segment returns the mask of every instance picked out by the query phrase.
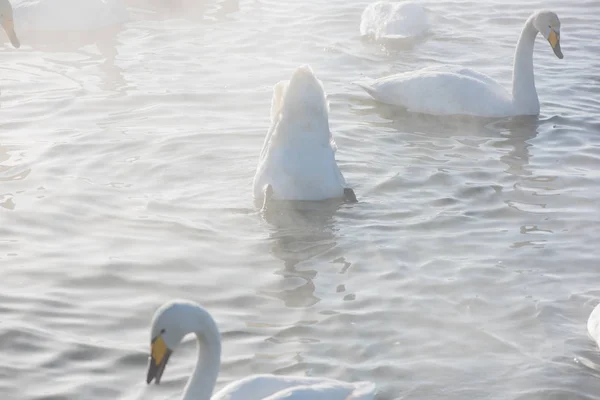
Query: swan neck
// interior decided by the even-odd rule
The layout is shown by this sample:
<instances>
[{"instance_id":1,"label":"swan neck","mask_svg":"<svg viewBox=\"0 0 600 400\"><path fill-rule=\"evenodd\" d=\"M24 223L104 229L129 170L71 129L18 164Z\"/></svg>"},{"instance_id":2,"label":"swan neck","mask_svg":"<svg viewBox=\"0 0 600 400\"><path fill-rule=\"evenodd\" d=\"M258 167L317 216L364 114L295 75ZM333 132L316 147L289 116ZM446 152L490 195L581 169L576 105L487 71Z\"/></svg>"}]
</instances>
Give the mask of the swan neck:
<instances>
[{"instance_id":1,"label":"swan neck","mask_svg":"<svg viewBox=\"0 0 600 400\"><path fill-rule=\"evenodd\" d=\"M538 32L533 23L533 18L529 18L525 24L516 47L513 69L513 86L512 91L513 97L513 101L518 110L523 112L535 114L539 113L539 102L535 85L533 63L533 52L535 39Z\"/></svg>"},{"instance_id":2,"label":"swan neck","mask_svg":"<svg viewBox=\"0 0 600 400\"><path fill-rule=\"evenodd\" d=\"M210 315L205 310L199 310L198 315L194 320L197 326L194 332L197 338L198 344L197 360L195 368L191 377L186 386L182 400L210 400L216 383L220 367L221 347L220 334L217 325Z\"/></svg>"}]
</instances>

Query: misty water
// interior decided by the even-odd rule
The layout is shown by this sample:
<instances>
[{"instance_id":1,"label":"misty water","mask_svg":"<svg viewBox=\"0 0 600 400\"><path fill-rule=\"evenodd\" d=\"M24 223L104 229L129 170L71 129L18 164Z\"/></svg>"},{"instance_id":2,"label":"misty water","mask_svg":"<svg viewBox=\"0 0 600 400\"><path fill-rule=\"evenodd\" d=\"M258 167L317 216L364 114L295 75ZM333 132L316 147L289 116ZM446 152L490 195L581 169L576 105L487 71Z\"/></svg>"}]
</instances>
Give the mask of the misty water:
<instances>
[{"instance_id":1,"label":"misty water","mask_svg":"<svg viewBox=\"0 0 600 400\"><path fill-rule=\"evenodd\" d=\"M0 389L2 399L178 399L195 362L195 341L187 340L174 353L160 385L145 385L150 319L155 309L172 298L186 298L202 304L213 314L223 334L223 360L217 388L252 373L307 375L376 382L379 399L598 399L600 395L600 353L584 328L592 308L600 301L600 41L600 1L423 1L430 13L432 32L420 40L384 45L360 38L360 18L367 1L216 0L196 1L125 0L109 11L91 0L39 0L41 9L24 9L25 0L14 0L16 29L23 46L14 50L4 32L0 32ZM252 181L269 120L272 87L301 64L309 64L323 83L331 105L330 126L338 145L337 162L360 201L355 204L312 204L300 210L285 210L266 219L253 205ZM547 42L538 36L534 56L535 76L541 107L539 117L484 119L428 116L377 104L352 82L444 63L458 63L480 70L510 88L514 48L525 20L535 9L553 9L561 19L562 61L556 58Z\"/></svg>"}]
</instances>

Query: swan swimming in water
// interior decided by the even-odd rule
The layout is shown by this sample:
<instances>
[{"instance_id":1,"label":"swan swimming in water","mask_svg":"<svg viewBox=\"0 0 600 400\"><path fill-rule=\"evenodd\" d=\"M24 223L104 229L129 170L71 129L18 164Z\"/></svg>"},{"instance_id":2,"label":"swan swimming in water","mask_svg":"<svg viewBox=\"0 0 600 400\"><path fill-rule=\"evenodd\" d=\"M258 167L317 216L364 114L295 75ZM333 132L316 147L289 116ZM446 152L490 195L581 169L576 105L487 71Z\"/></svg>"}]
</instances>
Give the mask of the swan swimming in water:
<instances>
[{"instance_id":1,"label":"swan swimming in water","mask_svg":"<svg viewBox=\"0 0 600 400\"><path fill-rule=\"evenodd\" d=\"M76 31L92 31L124 23L129 20L129 15L123 0L13 0L15 19L18 23L20 30L24 32L31 31L65 32Z\"/></svg>"},{"instance_id":2,"label":"swan swimming in water","mask_svg":"<svg viewBox=\"0 0 600 400\"><path fill-rule=\"evenodd\" d=\"M559 59L563 58L560 43L560 21L555 13L548 11L540 11L531 15L527 20L518 41L514 57L512 94L508 93L501 85L489 77L471 69L451 66L430 67L415 71L401 73L379 79L367 84L357 83L377 101L406 108L410 111L438 115L467 115L485 117L501 117L521 115L539 115L540 107L534 79L533 60L533 53L535 38L539 32L550 44L555 54Z\"/></svg>"},{"instance_id":3,"label":"swan swimming in water","mask_svg":"<svg viewBox=\"0 0 600 400\"><path fill-rule=\"evenodd\" d=\"M271 126L266 136L260 156L253 184L255 203L265 205L268 200L298 200L317 201L338 198L354 202L356 198L352 189L347 188L345 180L335 160L336 146L329 127L328 114L328 105L322 84L315 76L309 66L301 66L295 70L290 80L279 82L274 88L271 107Z\"/></svg>"},{"instance_id":4,"label":"swan swimming in water","mask_svg":"<svg viewBox=\"0 0 600 400\"><path fill-rule=\"evenodd\" d=\"M221 352L221 342L219 330L211 315L199 305L188 301L177 300L166 303L155 312L151 326L151 352L147 376L147 383L154 381L159 384L171 354L187 334L196 334L198 346L197 362L193 373L184 390L183 400L304 400L370 400L374 398L375 390L374 384L369 382L360 382L350 383L323 378L267 375L253 375L229 384L213 396L213 392L219 371Z\"/></svg>"},{"instance_id":5,"label":"swan swimming in water","mask_svg":"<svg viewBox=\"0 0 600 400\"><path fill-rule=\"evenodd\" d=\"M12 45L16 48L20 48L20 42L16 34L14 26L13 14L13 10L11 4L8 0L0 0L0 23L5 31L10 40Z\"/></svg>"},{"instance_id":6,"label":"swan swimming in water","mask_svg":"<svg viewBox=\"0 0 600 400\"><path fill-rule=\"evenodd\" d=\"M368 36L372 37L376 40L388 40L409 39L418 37L424 35L430 28L429 20L425 10L420 4L408 1L398 2L378 1L368 5L362 13L360 28L361 36Z\"/></svg>"}]
</instances>

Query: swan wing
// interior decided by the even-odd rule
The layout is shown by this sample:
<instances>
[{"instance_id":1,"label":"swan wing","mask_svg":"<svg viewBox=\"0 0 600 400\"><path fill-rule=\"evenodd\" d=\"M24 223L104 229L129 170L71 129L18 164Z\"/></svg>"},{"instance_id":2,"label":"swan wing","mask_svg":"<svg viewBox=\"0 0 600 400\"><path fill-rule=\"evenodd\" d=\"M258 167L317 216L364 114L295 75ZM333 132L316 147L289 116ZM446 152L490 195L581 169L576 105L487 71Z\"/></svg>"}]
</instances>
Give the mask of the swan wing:
<instances>
[{"instance_id":1,"label":"swan wing","mask_svg":"<svg viewBox=\"0 0 600 400\"><path fill-rule=\"evenodd\" d=\"M373 399L375 392L374 383L366 382L349 383L328 379L305 377L297 377L266 375L255 375L229 384L214 396L211 400L329 400L366 400Z\"/></svg>"},{"instance_id":2,"label":"swan wing","mask_svg":"<svg viewBox=\"0 0 600 400\"><path fill-rule=\"evenodd\" d=\"M375 99L381 102L406 108L410 111L438 115L504 116L512 112L512 98L502 86L489 77L476 71L466 68L451 66L438 66L393 75L375 80L370 83L359 83L359 85Z\"/></svg>"}]
</instances>

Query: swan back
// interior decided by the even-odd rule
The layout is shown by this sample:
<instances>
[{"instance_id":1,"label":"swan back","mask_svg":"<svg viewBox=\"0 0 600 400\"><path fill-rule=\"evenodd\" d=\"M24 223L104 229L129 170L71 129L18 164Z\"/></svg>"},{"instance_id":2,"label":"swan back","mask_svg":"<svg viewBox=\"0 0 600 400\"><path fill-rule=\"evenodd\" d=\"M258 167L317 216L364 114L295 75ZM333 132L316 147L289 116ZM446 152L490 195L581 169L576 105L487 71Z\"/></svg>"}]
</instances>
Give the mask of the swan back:
<instances>
[{"instance_id":1,"label":"swan back","mask_svg":"<svg viewBox=\"0 0 600 400\"><path fill-rule=\"evenodd\" d=\"M373 98L381 102L406 108L410 111L436 115L474 115L486 117L498 117L510 115L514 112L511 95L499 84L489 77L471 69L455 66L435 66L381 78L370 83L359 83Z\"/></svg>"},{"instance_id":2,"label":"swan back","mask_svg":"<svg viewBox=\"0 0 600 400\"><path fill-rule=\"evenodd\" d=\"M321 200L342 197L345 182L335 160L336 146L329 128L329 107L322 84L308 66L301 66L294 71L290 80L280 82L274 87L271 105L271 125L264 142L254 180L254 196L257 203L262 203L265 187L271 185L274 200Z\"/></svg>"},{"instance_id":3,"label":"swan back","mask_svg":"<svg viewBox=\"0 0 600 400\"><path fill-rule=\"evenodd\" d=\"M5 31L10 40L12 45L16 48L20 48L20 42L16 34L14 25L13 14L13 9L9 0L0 0L0 23Z\"/></svg>"},{"instance_id":4,"label":"swan back","mask_svg":"<svg viewBox=\"0 0 600 400\"><path fill-rule=\"evenodd\" d=\"M268 375L255 375L233 382L214 395L213 400L322 400L369 400L374 398L376 389L374 384L370 382L356 382L352 383L323 378Z\"/></svg>"}]
</instances>

